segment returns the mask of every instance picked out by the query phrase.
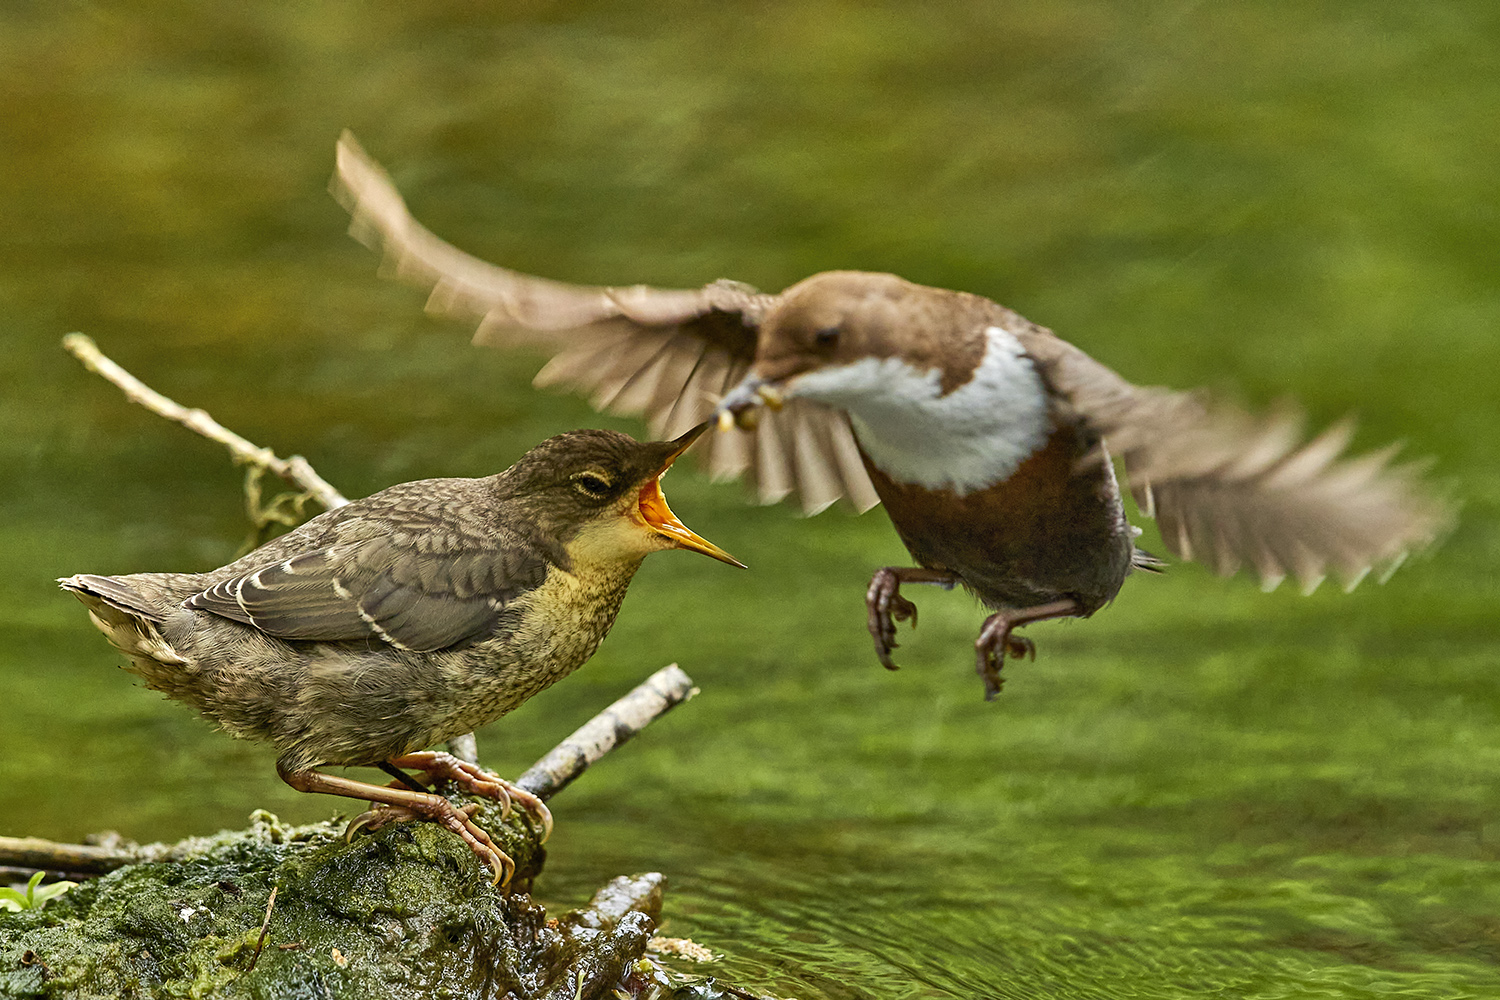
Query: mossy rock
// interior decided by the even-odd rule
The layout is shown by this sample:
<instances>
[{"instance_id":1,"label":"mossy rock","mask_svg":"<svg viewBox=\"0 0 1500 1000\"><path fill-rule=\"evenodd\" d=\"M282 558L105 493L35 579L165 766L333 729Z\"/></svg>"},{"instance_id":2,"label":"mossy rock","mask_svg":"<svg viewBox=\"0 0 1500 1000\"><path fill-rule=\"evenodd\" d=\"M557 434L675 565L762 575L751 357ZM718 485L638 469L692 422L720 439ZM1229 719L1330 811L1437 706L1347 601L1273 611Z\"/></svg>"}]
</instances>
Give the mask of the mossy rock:
<instances>
[{"instance_id":1,"label":"mossy rock","mask_svg":"<svg viewBox=\"0 0 1500 1000\"><path fill-rule=\"evenodd\" d=\"M383 999L459 997L573 998L606 996L643 954L661 909L661 875L616 879L586 908L553 920L524 891L541 868L543 852L529 821L517 811L505 820L493 803L480 802L478 821L518 865L509 893L491 886L489 873L456 836L430 823L396 824L346 842L337 823L288 828L267 813L256 813L249 829L185 842L164 851L174 859L133 864L79 886L42 909L0 914L0 998L378 998ZM259 942L273 886L277 889L264 942Z\"/></svg>"}]
</instances>

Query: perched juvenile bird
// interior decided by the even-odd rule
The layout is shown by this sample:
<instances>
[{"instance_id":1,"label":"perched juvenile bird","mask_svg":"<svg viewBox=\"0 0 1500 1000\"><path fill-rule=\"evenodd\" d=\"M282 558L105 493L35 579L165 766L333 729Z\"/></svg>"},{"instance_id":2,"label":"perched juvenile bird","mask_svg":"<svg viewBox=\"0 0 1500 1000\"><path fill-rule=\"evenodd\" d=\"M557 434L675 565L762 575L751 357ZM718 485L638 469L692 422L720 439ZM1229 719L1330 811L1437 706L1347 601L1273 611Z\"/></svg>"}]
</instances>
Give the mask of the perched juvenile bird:
<instances>
[{"instance_id":1,"label":"perched juvenile bird","mask_svg":"<svg viewBox=\"0 0 1500 1000\"><path fill-rule=\"evenodd\" d=\"M333 192L352 214L354 236L384 249L398 276L430 287L433 311L480 318L476 343L539 345L554 355L536 381L590 392L595 406L619 412L644 412L658 435L717 412L722 426L754 427L754 435L724 432L709 439L708 465L719 475L752 471L767 502L798 490L809 513L847 495L861 510L881 500L918 566L881 568L867 590L868 622L881 663L894 670L895 620L916 620L916 607L899 593L903 581L965 586L992 610L975 644L975 662L990 698L997 694L1003 657L1034 656L1034 645L1011 630L1041 619L1089 616L1114 598L1128 573L1162 564L1134 546L1139 531L1127 523L1109 451L1120 458L1141 511L1158 519L1167 549L1227 576L1248 562L1269 589L1291 574L1310 590L1332 570L1351 586L1376 565L1390 566L1437 535L1448 514L1421 486L1413 466L1390 466L1393 449L1340 460L1353 428L1346 420L1303 445L1297 416L1284 410L1262 419L1182 393L1134 385L1044 328L981 296L912 284L894 275L851 271L818 273L773 296L723 279L695 290L567 285L489 265L440 240L413 219L386 173L345 133L338 146Z\"/></svg>"},{"instance_id":2,"label":"perched juvenile bird","mask_svg":"<svg viewBox=\"0 0 1500 1000\"><path fill-rule=\"evenodd\" d=\"M523 803L550 831L551 819L540 799L475 766L426 748L494 721L582 665L606 636L642 558L655 551L682 547L740 566L731 556L685 527L668 508L657 481L707 425L698 426L673 441L640 443L613 431L580 430L553 437L529 451L510 469L488 478L426 480L401 484L327 512L225 566L207 573L147 573L113 577L81 574L58 581L89 607L90 617L148 686L196 708L234 736L274 743L281 778L299 791L337 794L381 804L354 825L423 817L452 829L506 882L514 866L470 816L399 770L413 768L431 780L450 779L477 794ZM324 765L381 767L400 783L385 787L319 772Z\"/></svg>"}]
</instances>

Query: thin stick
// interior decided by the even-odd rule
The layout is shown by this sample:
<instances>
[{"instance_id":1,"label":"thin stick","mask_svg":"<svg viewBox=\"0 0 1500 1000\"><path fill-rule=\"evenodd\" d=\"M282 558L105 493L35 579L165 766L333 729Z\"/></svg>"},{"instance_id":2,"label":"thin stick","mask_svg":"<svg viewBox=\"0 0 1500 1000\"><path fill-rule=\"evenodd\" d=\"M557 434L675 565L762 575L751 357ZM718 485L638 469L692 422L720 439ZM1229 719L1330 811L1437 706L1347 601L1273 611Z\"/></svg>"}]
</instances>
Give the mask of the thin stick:
<instances>
[{"instance_id":1,"label":"thin stick","mask_svg":"<svg viewBox=\"0 0 1500 1000\"><path fill-rule=\"evenodd\" d=\"M0 864L33 872L37 870L60 871L68 873L103 874L135 859L134 853L115 848L91 845L59 843L39 838L0 837Z\"/></svg>"},{"instance_id":2,"label":"thin stick","mask_svg":"<svg viewBox=\"0 0 1500 1000\"><path fill-rule=\"evenodd\" d=\"M281 460L270 448L261 448L217 423L207 412L197 408L190 409L153 390L102 353L91 338L76 332L65 335L62 342L64 349L75 356L84 366L118 386L130 400L227 448L237 462L263 468L310 494L328 510L348 504L347 499L319 475L303 457L297 456Z\"/></svg>"},{"instance_id":3,"label":"thin stick","mask_svg":"<svg viewBox=\"0 0 1500 1000\"><path fill-rule=\"evenodd\" d=\"M629 740L657 718L699 692L691 679L675 663L659 670L568 737L524 773L515 783L544 799L553 796L611 750ZM172 859L161 845L121 848L59 843L37 838L0 837L0 865L29 873L40 870L99 875L138 861Z\"/></svg>"},{"instance_id":4,"label":"thin stick","mask_svg":"<svg viewBox=\"0 0 1500 1000\"><path fill-rule=\"evenodd\" d=\"M268 933L270 920L279 889L278 885L273 885L268 901L267 908L259 934L255 949L246 972L253 971L262 951Z\"/></svg>"},{"instance_id":5,"label":"thin stick","mask_svg":"<svg viewBox=\"0 0 1500 1000\"><path fill-rule=\"evenodd\" d=\"M698 691L691 678L674 663L659 670L631 691L605 709L563 741L517 779L516 784L545 800L560 791L611 750L627 741L670 709L694 696Z\"/></svg>"}]
</instances>

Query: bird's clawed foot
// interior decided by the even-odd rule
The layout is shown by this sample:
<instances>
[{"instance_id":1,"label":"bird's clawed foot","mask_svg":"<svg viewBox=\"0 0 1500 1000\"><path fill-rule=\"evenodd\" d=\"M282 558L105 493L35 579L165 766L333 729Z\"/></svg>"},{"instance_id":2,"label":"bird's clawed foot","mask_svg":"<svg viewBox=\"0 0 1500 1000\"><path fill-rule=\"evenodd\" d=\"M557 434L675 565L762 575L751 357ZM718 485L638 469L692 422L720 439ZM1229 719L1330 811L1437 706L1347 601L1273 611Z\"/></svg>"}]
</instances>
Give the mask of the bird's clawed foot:
<instances>
[{"instance_id":1,"label":"bird's clawed foot","mask_svg":"<svg viewBox=\"0 0 1500 1000\"><path fill-rule=\"evenodd\" d=\"M549 809L539 797L487 770L442 751L424 751L393 758L390 762L393 766L421 771L430 782L451 781L469 793L490 798L502 803L503 814L508 817L512 803L518 805L533 817L541 828L541 842L545 843L550 837L553 827L553 820Z\"/></svg>"},{"instance_id":2,"label":"bird's clawed foot","mask_svg":"<svg viewBox=\"0 0 1500 1000\"><path fill-rule=\"evenodd\" d=\"M515 871L515 863L473 819L480 807L476 805L455 806L437 793L416 793L403 797L403 802L378 804L351 820L345 834L350 838L360 830L375 830L391 823L427 820L443 826L458 835L494 874L494 884L505 887ZM478 766L442 751L424 751L390 758L387 770L402 768L419 771L429 786L450 781L468 793L489 798L502 804L502 817L508 817L513 803L527 811L540 826L542 843L550 836L553 824L551 812L537 796ZM403 782L393 782L391 787L402 788Z\"/></svg>"},{"instance_id":3,"label":"bird's clawed foot","mask_svg":"<svg viewBox=\"0 0 1500 1000\"><path fill-rule=\"evenodd\" d=\"M896 640L895 622L910 620L914 629L917 623L917 608L913 603L899 594L900 580L895 570L891 568L885 568L875 572L867 591L868 628L874 640L877 656L884 667L889 670L899 669L892 660L891 653L899 644Z\"/></svg>"},{"instance_id":4,"label":"bird's clawed foot","mask_svg":"<svg viewBox=\"0 0 1500 1000\"><path fill-rule=\"evenodd\" d=\"M1005 657L1018 660L1024 658L1035 659L1035 645L1030 639L1012 634L1012 630L1017 624L1002 613L995 613L987 619L975 643L976 655L976 671L983 680L985 687L985 701L995 700L1004 683L1000 673Z\"/></svg>"},{"instance_id":5,"label":"bird's clawed foot","mask_svg":"<svg viewBox=\"0 0 1500 1000\"><path fill-rule=\"evenodd\" d=\"M480 807L473 804L457 807L440 796L433 794L424 797L424 802L407 805L379 804L353 818L346 829L345 838L350 839L361 830L373 831L392 823L401 823L426 820L437 823L455 833L494 874L493 884L506 888L515 870L515 863L472 818Z\"/></svg>"},{"instance_id":6,"label":"bird's clawed foot","mask_svg":"<svg viewBox=\"0 0 1500 1000\"><path fill-rule=\"evenodd\" d=\"M296 768L279 760L277 772L287 784L301 792L339 795L371 802L375 806L353 819L345 832L349 838L362 829L377 829L390 823L424 820L436 823L455 833L494 874L493 884L506 886L515 872L514 862L473 819L481 806L472 803L459 807L402 772L401 766L421 770L431 783L451 779L470 792L508 803L512 798L535 813L545 832L550 832L552 818L538 798L484 770L443 752L424 752L391 758L379 765L398 780L384 786L324 773L312 768Z\"/></svg>"},{"instance_id":7,"label":"bird's clawed foot","mask_svg":"<svg viewBox=\"0 0 1500 1000\"><path fill-rule=\"evenodd\" d=\"M877 655L882 665L891 671L899 668L891 659L891 651L897 647L895 621L910 621L913 628L917 626L917 607L899 593L901 583L931 583L949 590L959 579L949 572L918 567L887 567L877 571L872 578L866 596L868 620L868 628L873 638Z\"/></svg>"},{"instance_id":8,"label":"bird's clawed foot","mask_svg":"<svg viewBox=\"0 0 1500 1000\"><path fill-rule=\"evenodd\" d=\"M999 674L1005 658L1018 659L1026 658L1035 659L1035 645L1030 639L1012 634L1013 629L1036 621L1078 615L1081 611L1080 604L1074 598L1063 598L1033 607L997 612L987 618L975 643L977 672L984 682L986 701L995 700L1004 681Z\"/></svg>"}]
</instances>

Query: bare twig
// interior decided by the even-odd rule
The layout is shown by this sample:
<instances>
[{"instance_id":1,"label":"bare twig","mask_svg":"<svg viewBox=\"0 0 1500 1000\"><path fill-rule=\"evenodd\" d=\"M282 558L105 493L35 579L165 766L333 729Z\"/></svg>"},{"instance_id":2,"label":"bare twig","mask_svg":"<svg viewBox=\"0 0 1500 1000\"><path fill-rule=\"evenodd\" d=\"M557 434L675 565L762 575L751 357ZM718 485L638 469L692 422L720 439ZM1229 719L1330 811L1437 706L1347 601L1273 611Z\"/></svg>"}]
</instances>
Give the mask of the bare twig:
<instances>
[{"instance_id":1,"label":"bare twig","mask_svg":"<svg viewBox=\"0 0 1500 1000\"><path fill-rule=\"evenodd\" d=\"M472 732L454 738L448 741L447 745L449 753L463 761L474 764L478 764L478 756L477 741L475 736Z\"/></svg>"},{"instance_id":2,"label":"bare twig","mask_svg":"<svg viewBox=\"0 0 1500 1000\"><path fill-rule=\"evenodd\" d=\"M251 960L246 970L247 974L253 970L262 952L268 932L271 917L280 887L274 884L268 898L267 908Z\"/></svg>"},{"instance_id":3,"label":"bare twig","mask_svg":"<svg viewBox=\"0 0 1500 1000\"><path fill-rule=\"evenodd\" d=\"M14 869L58 871L81 874L103 874L135 859L134 853L116 848L91 845L59 843L39 838L0 837L0 864Z\"/></svg>"},{"instance_id":4,"label":"bare twig","mask_svg":"<svg viewBox=\"0 0 1500 1000\"><path fill-rule=\"evenodd\" d=\"M328 510L345 505L349 501L328 483L299 455L283 460L268 448L261 448L219 424L206 412L197 408L190 409L153 390L102 353L91 338L76 332L63 337L63 347L89 369L117 385L130 400L227 448L238 463L266 469L291 484L307 492Z\"/></svg>"},{"instance_id":5,"label":"bare twig","mask_svg":"<svg viewBox=\"0 0 1500 1000\"><path fill-rule=\"evenodd\" d=\"M557 793L603 756L635 735L657 718L697 693L696 685L675 663L659 670L568 737L525 772L515 783L545 799ZM37 838L0 837L0 865L29 873L37 870L62 871L83 875L100 875L138 861L171 859L161 845L113 847L59 843Z\"/></svg>"},{"instance_id":6,"label":"bare twig","mask_svg":"<svg viewBox=\"0 0 1500 1000\"><path fill-rule=\"evenodd\" d=\"M616 747L622 744L673 707L691 698L698 690L691 679L675 663L659 670L627 694L609 706L563 741L517 779L516 784L546 800L568 785L592 764Z\"/></svg>"}]
</instances>

